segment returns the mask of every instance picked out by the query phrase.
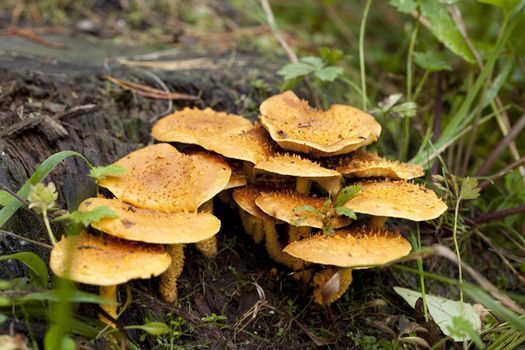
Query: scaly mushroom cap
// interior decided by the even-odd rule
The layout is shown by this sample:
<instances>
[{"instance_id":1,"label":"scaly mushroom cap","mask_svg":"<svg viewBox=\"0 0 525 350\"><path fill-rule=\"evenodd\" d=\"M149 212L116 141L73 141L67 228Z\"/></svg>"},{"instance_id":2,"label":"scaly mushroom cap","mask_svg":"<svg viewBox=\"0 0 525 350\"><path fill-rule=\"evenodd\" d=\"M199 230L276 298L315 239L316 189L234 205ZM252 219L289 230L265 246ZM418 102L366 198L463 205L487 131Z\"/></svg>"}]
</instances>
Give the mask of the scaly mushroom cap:
<instances>
[{"instance_id":1,"label":"scaly mushroom cap","mask_svg":"<svg viewBox=\"0 0 525 350\"><path fill-rule=\"evenodd\" d=\"M316 109L308 105L307 101L301 100L290 90L285 93L273 96L264 101L260 107L260 120L262 124L268 131L273 139L284 149L293 151L313 154L319 156L330 156L348 153L376 141L381 133L381 127L372 116L356 108L345 105L333 105L326 111Z\"/></svg>"},{"instance_id":2,"label":"scaly mushroom cap","mask_svg":"<svg viewBox=\"0 0 525 350\"><path fill-rule=\"evenodd\" d=\"M372 153L364 151L358 151L339 160L339 164L335 167L337 171L346 177L368 178L369 177L383 177L387 178L407 180L423 176L424 172L423 168L417 165L391 160L378 156L377 153Z\"/></svg>"},{"instance_id":3,"label":"scaly mushroom cap","mask_svg":"<svg viewBox=\"0 0 525 350\"><path fill-rule=\"evenodd\" d=\"M130 280L139 278L146 279L159 275L167 269L171 262L170 256L161 245L154 245L127 241L109 237L99 237L83 233L79 235L64 237L52 248L50 259L50 266L55 275L81 283L102 286L109 286L124 283Z\"/></svg>"},{"instance_id":4,"label":"scaly mushroom cap","mask_svg":"<svg viewBox=\"0 0 525 350\"><path fill-rule=\"evenodd\" d=\"M286 222L295 226L305 226L319 228L323 228L323 219L321 215L305 210L297 210L301 207L307 205L322 211L326 198L311 197L294 192L283 191L277 192L265 192L258 195L255 200L255 204L265 213L275 218ZM330 219L329 224L331 228L338 228L350 225L351 219L345 216L335 216Z\"/></svg>"},{"instance_id":5,"label":"scaly mushroom cap","mask_svg":"<svg viewBox=\"0 0 525 350\"><path fill-rule=\"evenodd\" d=\"M302 240L291 243L285 247L283 251L295 257L306 261L320 264L337 266L342 267L362 267L372 265L380 265L388 263L407 255L411 249L410 243L398 233L394 233L386 230L362 227L360 228L348 228L336 230L335 234L331 235L318 234Z\"/></svg>"},{"instance_id":6,"label":"scaly mushroom cap","mask_svg":"<svg viewBox=\"0 0 525 350\"><path fill-rule=\"evenodd\" d=\"M203 139L200 145L206 149L222 155L225 157L249 162L255 164L268 158L276 153L275 146L265 130L259 125L247 131L238 134L210 137Z\"/></svg>"},{"instance_id":7,"label":"scaly mushroom cap","mask_svg":"<svg viewBox=\"0 0 525 350\"><path fill-rule=\"evenodd\" d=\"M221 135L237 134L248 130L253 127L252 123L247 119L241 116L221 112L217 112L209 108L202 110L195 108L185 108L159 120L152 128L152 134L155 139L165 142L176 142L200 145L202 139L210 136L215 137Z\"/></svg>"},{"instance_id":8,"label":"scaly mushroom cap","mask_svg":"<svg viewBox=\"0 0 525 350\"><path fill-rule=\"evenodd\" d=\"M285 154L281 154L262 161L256 164L254 168L254 172L266 172L281 175L305 178L319 183L319 185L329 192L332 193L337 193L341 187L341 174L337 171L325 168L313 161L301 157L297 155Z\"/></svg>"},{"instance_id":9,"label":"scaly mushroom cap","mask_svg":"<svg viewBox=\"0 0 525 350\"><path fill-rule=\"evenodd\" d=\"M83 212L89 211L99 206L106 206L112 209L118 216L118 218L105 218L99 221L91 223L91 226L101 231L116 237L129 240L160 244L169 244L192 243L202 241L215 235L220 229L220 221L216 217L209 213L189 213L185 212L171 213L164 213L148 209L141 209L114 199L96 198L89 198L81 203L79 210Z\"/></svg>"},{"instance_id":10,"label":"scaly mushroom cap","mask_svg":"<svg viewBox=\"0 0 525 350\"><path fill-rule=\"evenodd\" d=\"M402 218L414 221L421 221L430 220L438 217L447 210L446 204L440 199L436 195L433 191L424 187L424 186L404 181L362 181L354 184L361 187L361 191L343 206L351 209L355 212L377 216Z\"/></svg>"},{"instance_id":11,"label":"scaly mushroom cap","mask_svg":"<svg viewBox=\"0 0 525 350\"><path fill-rule=\"evenodd\" d=\"M268 215L263 211L255 204L255 200L258 195L262 192L261 188L253 186L249 186L241 188L235 189L233 192L233 197L235 201L239 206L243 210L249 213L249 214L258 218L269 220L275 222L276 220L272 217Z\"/></svg>"},{"instance_id":12,"label":"scaly mushroom cap","mask_svg":"<svg viewBox=\"0 0 525 350\"><path fill-rule=\"evenodd\" d=\"M222 157L204 153L197 153L189 155L182 154L169 144L156 144L138 150L129 154L115 163L128 170L121 175L111 175L100 181L99 185L108 189L121 201L132 204L138 207L151 209L165 212L196 211L201 204L212 198L226 186L231 174L231 169Z\"/></svg>"},{"instance_id":13,"label":"scaly mushroom cap","mask_svg":"<svg viewBox=\"0 0 525 350\"><path fill-rule=\"evenodd\" d=\"M226 186L223 190L225 190L238 187L246 186L247 184L247 180L245 172L242 163L234 162L229 162L230 167L232 172L229 180Z\"/></svg>"}]
</instances>

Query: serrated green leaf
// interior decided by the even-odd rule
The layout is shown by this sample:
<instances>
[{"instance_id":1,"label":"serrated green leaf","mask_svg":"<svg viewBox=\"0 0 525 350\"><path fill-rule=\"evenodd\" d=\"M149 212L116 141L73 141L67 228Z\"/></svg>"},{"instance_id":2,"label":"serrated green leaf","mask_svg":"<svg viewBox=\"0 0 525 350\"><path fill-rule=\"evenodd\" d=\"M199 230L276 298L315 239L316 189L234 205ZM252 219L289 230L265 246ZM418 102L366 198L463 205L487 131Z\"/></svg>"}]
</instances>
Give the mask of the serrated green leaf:
<instances>
[{"instance_id":1,"label":"serrated green leaf","mask_svg":"<svg viewBox=\"0 0 525 350\"><path fill-rule=\"evenodd\" d=\"M336 207L335 209L337 214L341 216L346 216L352 219L356 220L357 218L355 212L351 209L343 207Z\"/></svg>"},{"instance_id":2,"label":"serrated green leaf","mask_svg":"<svg viewBox=\"0 0 525 350\"><path fill-rule=\"evenodd\" d=\"M336 64L343 56L343 51L342 51L338 49L332 49L325 47L323 47L319 49L319 53L321 57L326 63L326 64L330 66Z\"/></svg>"},{"instance_id":3,"label":"serrated green leaf","mask_svg":"<svg viewBox=\"0 0 525 350\"><path fill-rule=\"evenodd\" d=\"M414 102L405 102L398 105L394 106L391 110L392 113L396 113L402 117L404 118L408 118L415 117L417 114L417 104Z\"/></svg>"},{"instance_id":4,"label":"serrated green leaf","mask_svg":"<svg viewBox=\"0 0 525 350\"><path fill-rule=\"evenodd\" d=\"M312 206L308 205L304 205L295 208L294 211L296 213L303 211L309 212L317 214L319 214L321 213L320 210Z\"/></svg>"},{"instance_id":5,"label":"serrated green leaf","mask_svg":"<svg viewBox=\"0 0 525 350\"><path fill-rule=\"evenodd\" d=\"M413 52L414 60L418 65L427 71L432 72L446 70L452 70L452 68L449 64L445 56L442 52L434 51L428 51L424 52Z\"/></svg>"},{"instance_id":6,"label":"serrated green leaf","mask_svg":"<svg viewBox=\"0 0 525 350\"><path fill-rule=\"evenodd\" d=\"M450 50L457 55L461 57L466 61L470 63L475 63L474 57L446 7L435 0L421 0L420 5L422 15L428 19L431 25L431 31L438 40L442 43Z\"/></svg>"},{"instance_id":7,"label":"serrated green leaf","mask_svg":"<svg viewBox=\"0 0 525 350\"><path fill-rule=\"evenodd\" d=\"M35 185L43 181L52 170L67 157L75 156L80 158L86 162L90 167L91 165L87 159L78 152L70 151L63 151L52 155L39 165L31 176L24 184L17 193L18 197L24 200L26 199L32 185ZM4 206L0 211L0 229L22 205L18 199L11 198Z\"/></svg>"},{"instance_id":8,"label":"serrated green leaf","mask_svg":"<svg viewBox=\"0 0 525 350\"><path fill-rule=\"evenodd\" d=\"M302 57L298 60L302 63L307 63L305 64L309 65L315 69L313 70L318 70L324 67L326 64L321 58L312 56L304 56L306 57Z\"/></svg>"},{"instance_id":9,"label":"serrated green leaf","mask_svg":"<svg viewBox=\"0 0 525 350\"><path fill-rule=\"evenodd\" d=\"M28 267L32 283L36 287L47 287L48 281L48 270L46 265L41 258L37 255L31 252L20 252L15 254L0 256L0 261L14 259L19 261Z\"/></svg>"},{"instance_id":10,"label":"serrated green leaf","mask_svg":"<svg viewBox=\"0 0 525 350\"><path fill-rule=\"evenodd\" d=\"M68 301L76 303L106 304L114 304L114 302L95 294L93 294L78 290L72 290L67 292ZM55 289L41 292L37 292L28 294L18 299L20 301L43 301L56 302L63 301L63 293L58 291Z\"/></svg>"},{"instance_id":11,"label":"serrated green leaf","mask_svg":"<svg viewBox=\"0 0 525 350\"><path fill-rule=\"evenodd\" d=\"M325 67L319 70L316 70L314 73L315 76L322 81L327 82L332 82L343 74L344 72L343 68L340 67L330 66L329 67Z\"/></svg>"},{"instance_id":12,"label":"serrated green leaf","mask_svg":"<svg viewBox=\"0 0 525 350\"><path fill-rule=\"evenodd\" d=\"M467 335L463 335L460 337L449 333L449 328L453 326L453 317L462 317L467 322L479 333L481 330L481 321L479 316L475 311L472 305L468 303L463 303L463 310L460 302L433 295L426 294L426 303L430 314L436 323L440 328L444 334L449 336L456 341L470 340L471 338ZM395 292L399 295L409 304L413 307L415 306L417 300L422 296L420 292L400 287L394 287Z\"/></svg>"},{"instance_id":13,"label":"serrated green leaf","mask_svg":"<svg viewBox=\"0 0 525 350\"><path fill-rule=\"evenodd\" d=\"M110 208L106 206L98 206L87 212L76 211L59 216L54 220L70 220L71 222L81 224L87 227L92 222L97 222L105 218L119 218L118 214Z\"/></svg>"},{"instance_id":14,"label":"serrated green leaf","mask_svg":"<svg viewBox=\"0 0 525 350\"><path fill-rule=\"evenodd\" d=\"M123 328L128 329L139 329L144 331L148 333L149 334L157 336L160 335L167 333L170 331L170 327L164 323L160 322L149 322L143 325L126 326Z\"/></svg>"},{"instance_id":15,"label":"serrated green leaf","mask_svg":"<svg viewBox=\"0 0 525 350\"><path fill-rule=\"evenodd\" d=\"M352 185L350 186L344 187L338 194L336 198L335 206L337 207L341 207L361 191L361 186Z\"/></svg>"},{"instance_id":16,"label":"serrated green leaf","mask_svg":"<svg viewBox=\"0 0 525 350\"><path fill-rule=\"evenodd\" d=\"M283 76L286 81L296 79L307 75L313 72L315 68L308 64L299 62L294 64L288 64L278 71L277 74Z\"/></svg>"},{"instance_id":17,"label":"serrated green leaf","mask_svg":"<svg viewBox=\"0 0 525 350\"><path fill-rule=\"evenodd\" d=\"M332 235L336 232L335 231L332 227L327 226L323 226L322 230L323 232L323 234L328 235Z\"/></svg>"},{"instance_id":18,"label":"serrated green leaf","mask_svg":"<svg viewBox=\"0 0 525 350\"><path fill-rule=\"evenodd\" d=\"M394 7L400 12L408 14L412 13L412 12L417 10L417 2L414 0L390 0L388 3Z\"/></svg>"},{"instance_id":19,"label":"serrated green leaf","mask_svg":"<svg viewBox=\"0 0 525 350\"><path fill-rule=\"evenodd\" d=\"M128 170L127 169L118 165L112 164L113 165L104 166L92 167L88 175L98 181L103 179L107 177L109 175L119 175L124 173Z\"/></svg>"},{"instance_id":20,"label":"serrated green leaf","mask_svg":"<svg viewBox=\"0 0 525 350\"><path fill-rule=\"evenodd\" d=\"M518 4L520 0L477 0L482 3L488 4L502 8L505 12L509 12L513 10Z\"/></svg>"},{"instance_id":21,"label":"serrated green leaf","mask_svg":"<svg viewBox=\"0 0 525 350\"><path fill-rule=\"evenodd\" d=\"M480 189L478 186L478 181L473 178L467 177L462 179L461 184L461 188L459 196L460 201L461 200L466 200L475 199L479 197Z\"/></svg>"}]
</instances>

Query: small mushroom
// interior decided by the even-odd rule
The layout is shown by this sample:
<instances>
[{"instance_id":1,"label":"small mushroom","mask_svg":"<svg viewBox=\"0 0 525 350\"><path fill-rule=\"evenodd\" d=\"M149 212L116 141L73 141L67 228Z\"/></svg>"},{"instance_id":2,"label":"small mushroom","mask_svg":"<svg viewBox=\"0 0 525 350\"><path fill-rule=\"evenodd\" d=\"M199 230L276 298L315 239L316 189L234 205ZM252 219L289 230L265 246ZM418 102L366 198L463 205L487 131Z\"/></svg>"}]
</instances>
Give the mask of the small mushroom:
<instances>
[{"instance_id":1,"label":"small mushroom","mask_svg":"<svg viewBox=\"0 0 525 350\"><path fill-rule=\"evenodd\" d=\"M281 94L270 97L260 105L260 122L268 131L273 139L284 149L297 152L301 152L323 157L345 154L372 143L377 140L381 132L381 126L377 122L374 117L356 108L345 105L333 105L326 111L316 109L308 105L307 101L301 100L291 91L287 91Z\"/></svg>"},{"instance_id":2,"label":"small mushroom","mask_svg":"<svg viewBox=\"0 0 525 350\"><path fill-rule=\"evenodd\" d=\"M95 236L85 233L73 236L64 236L52 249L50 259L51 270L58 276L72 280L76 282L100 286L100 294L113 303L100 306L113 318L117 318L117 306L116 285L138 278L147 279L161 274L170 266L171 262L170 256L161 245L146 244L113 238L109 236L101 237Z\"/></svg>"},{"instance_id":3,"label":"small mushroom","mask_svg":"<svg viewBox=\"0 0 525 350\"><path fill-rule=\"evenodd\" d=\"M355 183L362 189L359 193L344 204L344 207L351 209L355 212L374 216L372 224L376 227L381 228L384 224L385 217L391 217L402 218L414 221L421 221L430 220L439 217L447 208L446 204L440 199L436 195L432 190L428 189L424 186L405 181L370 181L362 181Z\"/></svg>"},{"instance_id":4,"label":"small mushroom","mask_svg":"<svg viewBox=\"0 0 525 350\"><path fill-rule=\"evenodd\" d=\"M238 134L250 129L254 126L251 121L244 117L232 114L221 112L217 112L209 108L203 110L195 108L186 108L171 114L160 119L152 128L152 136L159 141L168 142L176 142L200 145L202 139L211 136L220 136L234 134Z\"/></svg>"},{"instance_id":5,"label":"small mushroom","mask_svg":"<svg viewBox=\"0 0 525 350\"><path fill-rule=\"evenodd\" d=\"M296 191L302 194L310 194L310 189L311 181L316 182L329 193L334 194L338 192L341 188L341 174L337 171L325 168L309 159L303 158L297 155L287 154L279 154L257 163L254 168L254 172L264 172L287 176L296 177Z\"/></svg>"},{"instance_id":6,"label":"small mushroom","mask_svg":"<svg viewBox=\"0 0 525 350\"><path fill-rule=\"evenodd\" d=\"M335 169L340 173L346 177L358 178L381 177L400 180L408 180L423 176L424 172L423 168L417 165L402 162L394 160L389 160L379 156L375 153L360 150L338 159Z\"/></svg>"},{"instance_id":7,"label":"small mushroom","mask_svg":"<svg viewBox=\"0 0 525 350\"><path fill-rule=\"evenodd\" d=\"M340 286L339 290L328 293L322 296L324 285L320 280L329 281L326 277L327 272L322 272L317 281L313 278L316 285L316 302L327 303L333 302L345 292L351 282L351 273L348 269L365 268L387 264L408 254L411 249L410 243L400 234L381 229L368 228L364 226L359 228L347 228L336 230L334 235L319 234L300 241L293 242L284 248L285 252L297 258L313 263L343 268L339 270Z\"/></svg>"},{"instance_id":8,"label":"small mushroom","mask_svg":"<svg viewBox=\"0 0 525 350\"><path fill-rule=\"evenodd\" d=\"M294 258L282 251L282 245L279 239L275 225L281 222L266 214L255 204L256 197L261 193L261 188L248 187L236 189L233 194L234 200L238 203L242 222L246 232L251 235L256 243L261 242L264 236L267 251L269 256L276 261L295 270L298 270L304 267L304 261Z\"/></svg>"}]
</instances>

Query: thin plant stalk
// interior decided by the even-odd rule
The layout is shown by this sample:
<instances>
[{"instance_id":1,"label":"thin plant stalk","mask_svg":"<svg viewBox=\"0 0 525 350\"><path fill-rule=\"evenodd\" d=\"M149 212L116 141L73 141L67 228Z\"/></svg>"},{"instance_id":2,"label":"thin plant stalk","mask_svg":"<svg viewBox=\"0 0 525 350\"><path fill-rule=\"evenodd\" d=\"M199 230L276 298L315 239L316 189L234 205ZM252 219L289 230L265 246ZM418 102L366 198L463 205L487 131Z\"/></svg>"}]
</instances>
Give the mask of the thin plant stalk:
<instances>
[{"instance_id":1,"label":"thin plant stalk","mask_svg":"<svg viewBox=\"0 0 525 350\"><path fill-rule=\"evenodd\" d=\"M367 19L372 0L367 0L364 11L362 19L360 28L359 41L359 53L360 65L361 85L362 109L366 111L367 110L367 106L366 77L365 70L364 47L364 37Z\"/></svg>"},{"instance_id":2,"label":"thin plant stalk","mask_svg":"<svg viewBox=\"0 0 525 350\"><path fill-rule=\"evenodd\" d=\"M51 244L54 246L56 245L56 238L55 238L50 226L50 224L46 209L44 209L42 213L43 219Z\"/></svg>"},{"instance_id":3,"label":"thin plant stalk","mask_svg":"<svg viewBox=\"0 0 525 350\"><path fill-rule=\"evenodd\" d=\"M459 215L459 210L461 199L462 198L458 198L455 208L454 216L453 235L453 239L455 251L458 262L458 286L459 290L460 304L461 315L464 319L464 306L463 285L462 268L461 259L461 255L459 250L459 246L457 236L457 226Z\"/></svg>"},{"instance_id":4,"label":"thin plant stalk","mask_svg":"<svg viewBox=\"0 0 525 350\"><path fill-rule=\"evenodd\" d=\"M428 322L428 314L426 301L426 297L425 282L423 272L424 272L423 267L422 258L420 257L416 260L420 279L420 283L424 313L425 322ZM421 249L421 242L420 227L418 222L417 227L417 248L419 252Z\"/></svg>"}]
</instances>

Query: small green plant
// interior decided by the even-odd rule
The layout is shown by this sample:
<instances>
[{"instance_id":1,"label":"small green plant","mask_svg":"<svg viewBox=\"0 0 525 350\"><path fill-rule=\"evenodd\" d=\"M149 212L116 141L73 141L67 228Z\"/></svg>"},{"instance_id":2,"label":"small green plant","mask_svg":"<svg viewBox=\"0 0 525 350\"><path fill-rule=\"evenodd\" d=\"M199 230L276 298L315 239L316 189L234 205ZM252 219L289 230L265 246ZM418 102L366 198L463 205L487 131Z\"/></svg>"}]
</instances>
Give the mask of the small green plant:
<instances>
[{"instance_id":1,"label":"small green plant","mask_svg":"<svg viewBox=\"0 0 525 350\"><path fill-rule=\"evenodd\" d=\"M339 191L335 198L335 201L330 197L325 201L321 209L315 208L309 205L300 206L294 209L295 213L306 212L319 216L322 220L323 224L322 230L324 234L331 235L336 231L330 226L330 220L335 216L346 216L352 219L357 219L355 212L351 209L344 207L344 204L358 194L362 189L358 186L353 185L345 187ZM297 225L304 221L304 219L299 219L293 224Z\"/></svg>"}]
</instances>

